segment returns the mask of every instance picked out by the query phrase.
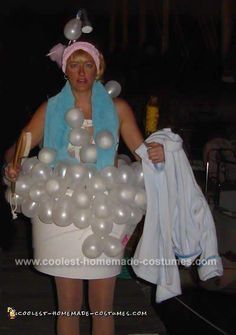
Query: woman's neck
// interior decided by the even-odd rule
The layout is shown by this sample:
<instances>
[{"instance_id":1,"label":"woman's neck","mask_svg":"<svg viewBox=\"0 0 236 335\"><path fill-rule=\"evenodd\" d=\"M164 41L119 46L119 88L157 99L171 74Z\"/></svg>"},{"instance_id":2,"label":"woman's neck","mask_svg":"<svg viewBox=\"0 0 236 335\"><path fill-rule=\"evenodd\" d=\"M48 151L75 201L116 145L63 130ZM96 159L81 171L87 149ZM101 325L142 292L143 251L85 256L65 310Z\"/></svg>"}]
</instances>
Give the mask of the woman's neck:
<instances>
[{"instance_id":1,"label":"woman's neck","mask_svg":"<svg viewBox=\"0 0 236 335\"><path fill-rule=\"evenodd\" d=\"M92 115L91 100L92 93L91 91L88 91L84 92L74 92L75 102L75 107L77 107L81 109L83 113L85 118L90 119L91 119Z\"/></svg>"}]
</instances>

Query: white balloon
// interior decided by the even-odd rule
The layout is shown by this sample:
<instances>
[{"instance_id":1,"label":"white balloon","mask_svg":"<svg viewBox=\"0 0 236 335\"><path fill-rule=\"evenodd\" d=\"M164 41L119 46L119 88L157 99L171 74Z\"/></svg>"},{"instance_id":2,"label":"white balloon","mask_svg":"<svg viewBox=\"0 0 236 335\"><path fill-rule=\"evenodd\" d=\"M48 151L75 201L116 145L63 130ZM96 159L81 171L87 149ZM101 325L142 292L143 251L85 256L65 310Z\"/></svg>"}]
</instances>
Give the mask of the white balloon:
<instances>
[{"instance_id":1,"label":"white balloon","mask_svg":"<svg viewBox=\"0 0 236 335\"><path fill-rule=\"evenodd\" d=\"M27 174L30 175L32 169L35 164L39 163L39 161L37 157L35 156L33 157L27 158L26 157L23 161L21 170L23 174Z\"/></svg>"},{"instance_id":2,"label":"white balloon","mask_svg":"<svg viewBox=\"0 0 236 335\"><path fill-rule=\"evenodd\" d=\"M67 183L65 179L56 176L52 176L47 180L45 185L45 189L48 195L54 198L60 197L61 195L65 194L65 193L67 189Z\"/></svg>"},{"instance_id":3,"label":"white balloon","mask_svg":"<svg viewBox=\"0 0 236 335\"><path fill-rule=\"evenodd\" d=\"M106 189L105 181L104 180L101 176L102 175L98 174L97 175L90 177L92 178L88 180L86 185L89 192L94 195L99 192L104 192Z\"/></svg>"},{"instance_id":4,"label":"white balloon","mask_svg":"<svg viewBox=\"0 0 236 335\"><path fill-rule=\"evenodd\" d=\"M20 195L23 196L28 195L28 193L32 184L33 184L33 180L30 176L26 175L19 175L18 179L16 180L15 189L15 193Z\"/></svg>"},{"instance_id":5,"label":"white balloon","mask_svg":"<svg viewBox=\"0 0 236 335\"><path fill-rule=\"evenodd\" d=\"M61 160L63 161L59 161L54 168L53 172L53 176L57 176L61 178L65 178L67 170L68 170L69 166L73 165L72 164L70 161L66 160Z\"/></svg>"},{"instance_id":6,"label":"white balloon","mask_svg":"<svg viewBox=\"0 0 236 335\"><path fill-rule=\"evenodd\" d=\"M143 188L145 187L144 180L144 175L141 163L135 162L133 163L139 163L137 164L132 164L132 166L135 176L135 184Z\"/></svg>"},{"instance_id":7,"label":"white balloon","mask_svg":"<svg viewBox=\"0 0 236 335\"><path fill-rule=\"evenodd\" d=\"M117 81L113 80L109 81L105 84L105 87L109 95L113 98L114 98L120 95L121 91L121 86Z\"/></svg>"},{"instance_id":8,"label":"white balloon","mask_svg":"<svg viewBox=\"0 0 236 335\"><path fill-rule=\"evenodd\" d=\"M52 171L50 167L48 165L41 162L40 162L33 166L33 167L31 171L31 174L34 179L38 181L46 181L50 176Z\"/></svg>"},{"instance_id":9,"label":"white balloon","mask_svg":"<svg viewBox=\"0 0 236 335\"><path fill-rule=\"evenodd\" d=\"M131 211L130 207L124 204L118 202L114 202L112 207L112 215L113 221L117 224L126 224L129 220L131 216Z\"/></svg>"},{"instance_id":10,"label":"white balloon","mask_svg":"<svg viewBox=\"0 0 236 335\"><path fill-rule=\"evenodd\" d=\"M72 199L76 207L80 208L81 209L85 209L89 207L90 207L92 198L91 194L84 188L80 188L82 187L75 189L72 196Z\"/></svg>"},{"instance_id":11,"label":"white balloon","mask_svg":"<svg viewBox=\"0 0 236 335\"><path fill-rule=\"evenodd\" d=\"M39 181L37 182L36 182L30 187L29 194L30 199L36 202L39 202L43 196L44 196L46 192L45 187L45 182Z\"/></svg>"},{"instance_id":12,"label":"white balloon","mask_svg":"<svg viewBox=\"0 0 236 335\"><path fill-rule=\"evenodd\" d=\"M118 171L116 167L112 166L107 166L100 171L100 175L101 175L105 183L107 189L111 189L117 184L118 180Z\"/></svg>"},{"instance_id":13,"label":"white balloon","mask_svg":"<svg viewBox=\"0 0 236 335\"><path fill-rule=\"evenodd\" d=\"M104 253L109 257L115 257L119 255L123 250L124 249L123 245L122 245L120 240L115 237L111 236L106 236L108 237L104 238Z\"/></svg>"},{"instance_id":14,"label":"white balloon","mask_svg":"<svg viewBox=\"0 0 236 335\"><path fill-rule=\"evenodd\" d=\"M142 219L143 215L143 211L141 209L137 208L131 208L130 219L128 223L128 224L133 225L137 225Z\"/></svg>"},{"instance_id":15,"label":"white balloon","mask_svg":"<svg viewBox=\"0 0 236 335\"><path fill-rule=\"evenodd\" d=\"M110 234L112 230L113 226L113 222L111 220L107 219L99 219L93 216L92 218L91 225L92 230L94 234L100 237L104 237Z\"/></svg>"},{"instance_id":16,"label":"white balloon","mask_svg":"<svg viewBox=\"0 0 236 335\"><path fill-rule=\"evenodd\" d=\"M39 161L45 164L49 164L48 165L52 163L56 158L56 150L51 148L43 147L45 148L43 148L39 151L38 156Z\"/></svg>"},{"instance_id":17,"label":"white balloon","mask_svg":"<svg viewBox=\"0 0 236 335\"><path fill-rule=\"evenodd\" d=\"M75 186L75 183L80 185L84 185L85 180L87 176L87 167L82 164L76 163L78 164L71 164L67 169L66 174L66 178L68 181L71 187Z\"/></svg>"},{"instance_id":18,"label":"white balloon","mask_svg":"<svg viewBox=\"0 0 236 335\"><path fill-rule=\"evenodd\" d=\"M23 200L21 206L21 210L24 215L29 218L32 218L36 216L38 212L39 207L39 203L37 203L33 201L29 198L28 197L24 199Z\"/></svg>"},{"instance_id":19,"label":"white balloon","mask_svg":"<svg viewBox=\"0 0 236 335\"><path fill-rule=\"evenodd\" d=\"M144 189L140 188L138 188L134 197L134 205L141 209L145 211L146 210L147 202L146 195L146 191Z\"/></svg>"},{"instance_id":20,"label":"white balloon","mask_svg":"<svg viewBox=\"0 0 236 335\"><path fill-rule=\"evenodd\" d=\"M82 29L82 23L80 19L80 18L75 17L77 18L72 19L66 23L65 27L64 28L64 36L69 40L76 40L81 36L82 32L81 27Z\"/></svg>"},{"instance_id":21,"label":"white balloon","mask_svg":"<svg viewBox=\"0 0 236 335\"><path fill-rule=\"evenodd\" d=\"M70 225L72 223L71 218L72 207L71 202L71 197L65 195L61 197L55 202L55 204L53 210L53 221L55 224L55 225L63 227Z\"/></svg>"},{"instance_id":22,"label":"white balloon","mask_svg":"<svg viewBox=\"0 0 236 335\"><path fill-rule=\"evenodd\" d=\"M90 224L91 213L90 208L82 209L74 208L71 214L71 220L74 225L78 228L82 229L87 228Z\"/></svg>"},{"instance_id":23,"label":"white balloon","mask_svg":"<svg viewBox=\"0 0 236 335\"><path fill-rule=\"evenodd\" d=\"M41 200L38 211L38 216L41 221L46 224L50 224L53 223L53 214L54 200L48 196L46 196L41 199Z\"/></svg>"},{"instance_id":24,"label":"white balloon","mask_svg":"<svg viewBox=\"0 0 236 335\"><path fill-rule=\"evenodd\" d=\"M118 181L121 183L130 184L130 185L134 184L135 178L135 177L132 167L128 165L121 165L118 169Z\"/></svg>"},{"instance_id":25,"label":"white balloon","mask_svg":"<svg viewBox=\"0 0 236 335\"><path fill-rule=\"evenodd\" d=\"M72 145L77 146L83 146L87 144L89 144L90 140L90 136L87 130L82 128L72 128L69 135L69 140Z\"/></svg>"},{"instance_id":26,"label":"white balloon","mask_svg":"<svg viewBox=\"0 0 236 335\"><path fill-rule=\"evenodd\" d=\"M94 235L89 235L84 241L82 247L82 251L84 255L88 258L93 259L98 257L102 254L103 250L103 244L101 238L100 238L93 234Z\"/></svg>"},{"instance_id":27,"label":"white balloon","mask_svg":"<svg viewBox=\"0 0 236 335\"><path fill-rule=\"evenodd\" d=\"M103 149L108 149L112 146L114 142L114 138L111 132L106 130L105 130L98 132L95 137L95 141L96 145Z\"/></svg>"},{"instance_id":28,"label":"white balloon","mask_svg":"<svg viewBox=\"0 0 236 335\"><path fill-rule=\"evenodd\" d=\"M133 202L136 191L136 189L134 186L127 184L122 184L118 186L113 192L116 192L118 196L118 199L122 202L129 205L130 203L130 206Z\"/></svg>"},{"instance_id":29,"label":"white balloon","mask_svg":"<svg viewBox=\"0 0 236 335\"><path fill-rule=\"evenodd\" d=\"M118 159L121 159L127 163L128 165L132 163L132 161L130 157L128 155L124 154L119 154L118 157Z\"/></svg>"},{"instance_id":30,"label":"white balloon","mask_svg":"<svg viewBox=\"0 0 236 335\"><path fill-rule=\"evenodd\" d=\"M103 218L108 218L111 214L112 210L111 205L111 203L108 196L102 193L103 194L97 194L97 195L93 201L92 204L92 213L98 218L105 219Z\"/></svg>"},{"instance_id":31,"label":"white balloon","mask_svg":"<svg viewBox=\"0 0 236 335\"><path fill-rule=\"evenodd\" d=\"M80 109L75 107L68 110L65 115L65 119L68 125L72 128L80 128L83 124L84 120L84 116L81 110Z\"/></svg>"},{"instance_id":32,"label":"white balloon","mask_svg":"<svg viewBox=\"0 0 236 335\"><path fill-rule=\"evenodd\" d=\"M80 160L85 163L95 163L97 159L97 154L96 145L92 144L87 144L82 147L80 151Z\"/></svg>"}]
</instances>

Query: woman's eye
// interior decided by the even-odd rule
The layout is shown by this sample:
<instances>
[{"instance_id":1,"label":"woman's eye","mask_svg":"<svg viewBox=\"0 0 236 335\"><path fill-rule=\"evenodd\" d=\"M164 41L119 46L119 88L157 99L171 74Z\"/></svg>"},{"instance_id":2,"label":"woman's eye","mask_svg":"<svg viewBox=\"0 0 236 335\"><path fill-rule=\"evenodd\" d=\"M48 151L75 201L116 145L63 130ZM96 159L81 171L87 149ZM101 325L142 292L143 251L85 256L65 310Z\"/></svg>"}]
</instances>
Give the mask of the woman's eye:
<instances>
[{"instance_id":1,"label":"woman's eye","mask_svg":"<svg viewBox=\"0 0 236 335\"><path fill-rule=\"evenodd\" d=\"M78 65L78 63L70 63L70 67L71 69L75 69Z\"/></svg>"},{"instance_id":2,"label":"woman's eye","mask_svg":"<svg viewBox=\"0 0 236 335\"><path fill-rule=\"evenodd\" d=\"M86 67L91 68L93 67L93 64L91 63L86 63L86 65L85 63Z\"/></svg>"}]
</instances>

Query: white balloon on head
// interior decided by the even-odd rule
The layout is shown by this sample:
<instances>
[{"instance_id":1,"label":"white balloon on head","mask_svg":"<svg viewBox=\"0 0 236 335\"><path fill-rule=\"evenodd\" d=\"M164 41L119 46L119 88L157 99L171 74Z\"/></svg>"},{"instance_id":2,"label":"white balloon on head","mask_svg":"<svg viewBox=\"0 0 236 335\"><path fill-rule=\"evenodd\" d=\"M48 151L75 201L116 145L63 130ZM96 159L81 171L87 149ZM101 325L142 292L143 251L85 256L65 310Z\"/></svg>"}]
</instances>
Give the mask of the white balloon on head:
<instances>
[{"instance_id":1,"label":"white balloon on head","mask_svg":"<svg viewBox=\"0 0 236 335\"><path fill-rule=\"evenodd\" d=\"M79 208L80 209L85 209L89 207L91 203L92 197L90 193L84 188L80 187L81 188L76 188L74 192L73 191L72 200L74 202L75 206Z\"/></svg>"},{"instance_id":2,"label":"white balloon on head","mask_svg":"<svg viewBox=\"0 0 236 335\"><path fill-rule=\"evenodd\" d=\"M83 146L80 151L80 158L82 162L87 163L95 163L97 159L97 154L96 145L92 144L88 144L88 145Z\"/></svg>"},{"instance_id":3,"label":"white balloon on head","mask_svg":"<svg viewBox=\"0 0 236 335\"><path fill-rule=\"evenodd\" d=\"M115 237L111 236L106 236L108 237L104 238L104 253L109 257L115 257L119 255L123 250L124 249L123 245L122 245L120 240Z\"/></svg>"},{"instance_id":4,"label":"white balloon on head","mask_svg":"<svg viewBox=\"0 0 236 335\"><path fill-rule=\"evenodd\" d=\"M32 218L36 216L38 212L39 207L39 203L37 203L33 201L28 197L26 198L24 198L21 205L21 210L24 215L29 218Z\"/></svg>"},{"instance_id":5,"label":"white balloon on head","mask_svg":"<svg viewBox=\"0 0 236 335\"><path fill-rule=\"evenodd\" d=\"M112 211L111 204L108 196L102 193L96 196L92 203L92 207L91 210L95 217L103 219L109 217Z\"/></svg>"},{"instance_id":6,"label":"white balloon on head","mask_svg":"<svg viewBox=\"0 0 236 335\"><path fill-rule=\"evenodd\" d=\"M91 225L92 230L94 234L100 237L104 237L110 234L112 230L113 226L113 222L111 220L105 219L99 219L93 216L92 218Z\"/></svg>"},{"instance_id":7,"label":"white balloon on head","mask_svg":"<svg viewBox=\"0 0 236 335\"><path fill-rule=\"evenodd\" d=\"M70 20L69 20L64 27L64 36L69 40L76 40L81 36L82 32L81 27L82 29L82 23L80 19L81 18L75 18Z\"/></svg>"},{"instance_id":8,"label":"white balloon on head","mask_svg":"<svg viewBox=\"0 0 236 335\"><path fill-rule=\"evenodd\" d=\"M105 84L105 88L110 96L113 98L114 98L120 95L121 91L121 86L118 82L114 80L111 80L109 81Z\"/></svg>"},{"instance_id":9,"label":"white balloon on head","mask_svg":"<svg viewBox=\"0 0 236 335\"><path fill-rule=\"evenodd\" d=\"M20 175L17 180L15 186L15 190L16 194L23 196L27 195L29 191L31 186L33 183L33 181L31 177L27 175Z\"/></svg>"},{"instance_id":10,"label":"white balloon on head","mask_svg":"<svg viewBox=\"0 0 236 335\"><path fill-rule=\"evenodd\" d=\"M45 185L45 189L48 195L54 198L59 197L64 194L65 194L67 187L67 185L66 180L61 178L57 176L52 176L47 180Z\"/></svg>"},{"instance_id":11,"label":"white balloon on head","mask_svg":"<svg viewBox=\"0 0 236 335\"><path fill-rule=\"evenodd\" d=\"M102 254L103 250L103 241L97 236L93 234L94 235L89 235L84 241L82 247L82 251L84 255L88 258L89 258L93 259L98 257Z\"/></svg>"},{"instance_id":12,"label":"white balloon on head","mask_svg":"<svg viewBox=\"0 0 236 335\"><path fill-rule=\"evenodd\" d=\"M90 208L84 208L82 209L74 208L71 214L71 220L74 225L78 228L81 229L87 228L90 224L91 213Z\"/></svg>"},{"instance_id":13,"label":"white balloon on head","mask_svg":"<svg viewBox=\"0 0 236 335\"><path fill-rule=\"evenodd\" d=\"M134 197L134 205L141 209L145 211L146 210L147 202L146 195L146 191L144 189L140 188L138 188Z\"/></svg>"},{"instance_id":14,"label":"white balloon on head","mask_svg":"<svg viewBox=\"0 0 236 335\"><path fill-rule=\"evenodd\" d=\"M100 171L100 175L101 175L105 183L107 189L111 189L112 188L117 184L118 171L116 167L112 166L107 166Z\"/></svg>"},{"instance_id":15,"label":"white balloon on head","mask_svg":"<svg viewBox=\"0 0 236 335\"><path fill-rule=\"evenodd\" d=\"M43 196L44 196L46 192L45 187L45 182L41 181L39 181L35 183L30 187L29 194L30 199L36 202L39 202Z\"/></svg>"},{"instance_id":16,"label":"white balloon on head","mask_svg":"<svg viewBox=\"0 0 236 335\"><path fill-rule=\"evenodd\" d=\"M23 174L30 174L33 167L33 166L39 162L38 158L35 156L33 157L32 157L24 159L22 166L22 169L21 170Z\"/></svg>"},{"instance_id":17,"label":"white balloon on head","mask_svg":"<svg viewBox=\"0 0 236 335\"><path fill-rule=\"evenodd\" d=\"M56 150L51 148L43 147L45 148L43 148L39 151L38 156L39 161L45 164L50 164L55 160L56 156Z\"/></svg>"},{"instance_id":18,"label":"white balloon on head","mask_svg":"<svg viewBox=\"0 0 236 335\"><path fill-rule=\"evenodd\" d=\"M90 139L90 135L89 135L88 131L82 128L72 128L69 135L69 140L72 145L79 146L83 146L87 144L89 144Z\"/></svg>"},{"instance_id":19,"label":"white balloon on head","mask_svg":"<svg viewBox=\"0 0 236 335\"><path fill-rule=\"evenodd\" d=\"M61 197L55 202L55 204L53 210L53 221L55 224L55 225L63 227L70 225L72 223L71 218L71 212L72 208L71 201L71 197L65 195Z\"/></svg>"},{"instance_id":20,"label":"white balloon on head","mask_svg":"<svg viewBox=\"0 0 236 335\"><path fill-rule=\"evenodd\" d=\"M111 132L106 130L105 130L98 132L95 137L95 141L96 145L103 149L108 149L112 146L114 142L114 138Z\"/></svg>"},{"instance_id":21,"label":"white balloon on head","mask_svg":"<svg viewBox=\"0 0 236 335\"><path fill-rule=\"evenodd\" d=\"M36 180L46 181L50 176L51 174L51 169L48 165L41 162L40 162L33 166L31 173L32 177Z\"/></svg>"},{"instance_id":22,"label":"white balloon on head","mask_svg":"<svg viewBox=\"0 0 236 335\"><path fill-rule=\"evenodd\" d=\"M40 204L38 211L38 216L41 221L46 224L50 224L53 223L53 214L54 200L48 196L46 196L42 198Z\"/></svg>"},{"instance_id":23,"label":"white balloon on head","mask_svg":"<svg viewBox=\"0 0 236 335\"><path fill-rule=\"evenodd\" d=\"M68 125L72 128L80 128L83 124L84 120L84 116L81 110L80 109L75 107L68 110L65 115L65 119Z\"/></svg>"},{"instance_id":24,"label":"white balloon on head","mask_svg":"<svg viewBox=\"0 0 236 335\"><path fill-rule=\"evenodd\" d=\"M135 178L133 171L133 169L128 165L123 165L118 168L118 181L121 183L130 184L130 185L134 184Z\"/></svg>"}]
</instances>

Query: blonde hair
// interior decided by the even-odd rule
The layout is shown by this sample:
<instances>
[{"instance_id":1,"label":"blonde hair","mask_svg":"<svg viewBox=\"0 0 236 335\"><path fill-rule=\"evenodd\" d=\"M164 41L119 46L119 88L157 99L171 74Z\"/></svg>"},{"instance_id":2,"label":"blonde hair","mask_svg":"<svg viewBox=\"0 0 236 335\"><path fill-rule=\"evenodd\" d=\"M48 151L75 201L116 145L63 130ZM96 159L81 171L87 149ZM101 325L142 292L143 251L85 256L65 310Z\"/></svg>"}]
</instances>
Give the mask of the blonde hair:
<instances>
[{"instance_id":1,"label":"blonde hair","mask_svg":"<svg viewBox=\"0 0 236 335\"><path fill-rule=\"evenodd\" d=\"M103 75L105 70L105 63L104 58L101 52L99 55L99 70L97 72L96 76L96 80L102 80ZM92 57L90 54L85 51L81 49L77 49L79 50L74 51L69 58L67 62L69 61L73 61L80 60L84 55L88 54Z\"/></svg>"}]
</instances>

